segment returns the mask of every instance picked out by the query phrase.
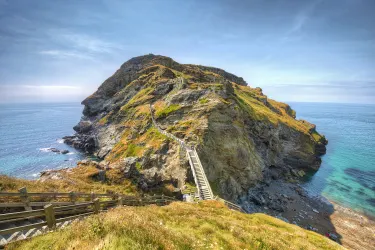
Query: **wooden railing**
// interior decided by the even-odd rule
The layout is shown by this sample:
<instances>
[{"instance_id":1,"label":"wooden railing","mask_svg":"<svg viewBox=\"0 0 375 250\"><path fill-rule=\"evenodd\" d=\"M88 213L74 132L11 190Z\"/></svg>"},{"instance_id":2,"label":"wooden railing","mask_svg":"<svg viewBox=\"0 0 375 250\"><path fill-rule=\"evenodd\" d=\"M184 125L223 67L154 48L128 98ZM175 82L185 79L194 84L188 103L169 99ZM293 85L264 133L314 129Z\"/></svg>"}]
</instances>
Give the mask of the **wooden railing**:
<instances>
[{"instance_id":1,"label":"wooden railing","mask_svg":"<svg viewBox=\"0 0 375 250\"><path fill-rule=\"evenodd\" d=\"M48 192L44 193L38 192L27 192L26 188L22 188L17 192L0 192L0 208L12 208L23 207L27 210L31 210L32 207L42 207L48 204L52 203L57 206L72 205L83 201L79 200L88 201L92 201L96 198L113 199L119 198L117 194L101 194L89 193L71 192L67 193L55 192ZM52 202L51 200L57 200ZM5 202L10 201L12 202Z\"/></svg>"},{"instance_id":2,"label":"wooden railing","mask_svg":"<svg viewBox=\"0 0 375 250\"><path fill-rule=\"evenodd\" d=\"M215 199L219 201L224 203L227 207L233 210L235 210L243 213L247 213L242 207L236 204L223 199L218 196L217 195Z\"/></svg>"},{"instance_id":3,"label":"wooden railing","mask_svg":"<svg viewBox=\"0 0 375 250\"><path fill-rule=\"evenodd\" d=\"M22 198L23 202L16 202L0 203L2 208L8 208L12 209L24 206L27 211L0 214L0 247L10 242L29 238L67 225L76 219L101 212L113 207L125 205L130 206L142 206L151 204L155 204L160 206L169 204L177 199L162 195L147 196L143 197L127 196L115 194L96 194L76 193L72 192L68 193L28 193L24 187L19 193L0 193L0 197ZM42 202L30 202L30 197L40 197L38 198L52 197L56 199L60 198L71 199L67 202L56 201ZM77 202L79 198L93 199L90 201L85 201ZM44 207L41 209L31 210L35 207Z\"/></svg>"}]
</instances>

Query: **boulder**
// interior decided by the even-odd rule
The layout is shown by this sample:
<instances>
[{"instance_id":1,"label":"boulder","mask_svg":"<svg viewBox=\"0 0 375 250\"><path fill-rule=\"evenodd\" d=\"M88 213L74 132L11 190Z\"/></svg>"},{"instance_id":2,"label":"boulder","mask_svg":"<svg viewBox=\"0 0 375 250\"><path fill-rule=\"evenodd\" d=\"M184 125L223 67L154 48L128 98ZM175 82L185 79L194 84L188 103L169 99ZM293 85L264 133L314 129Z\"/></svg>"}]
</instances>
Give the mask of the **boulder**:
<instances>
[{"instance_id":1,"label":"boulder","mask_svg":"<svg viewBox=\"0 0 375 250\"><path fill-rule=\"evenodd\" d=\"M123 160L120 164L120 169L122 172L125 178L129 178L137 176L139 173L136 167L136 165L138 158L136 157L128 157L124 159Z\"/></svg>"},{"instance_id":2,"label":"boulder","mask_svg":"<svg viewBox=\"0 0 375 250\"><path fill-rule=\"evenodd\" d=\"M166 81L168 82L159 83L155 88L155 89L152 94L155 95L165 95L170 92L173 88L174 83L172 82Z\"/></svg>"},{"instance_id":3,"label":"boulder","mask_svg":"<svg viewBox=\"0 0 375 250\"><path fill-rule=\"evenodd\" d=\"M86 133L90 131L92 127L92 123L89 121L80 121L77 125L73 127L74 130L79 133Z\"/></svg>"}]
</instances>

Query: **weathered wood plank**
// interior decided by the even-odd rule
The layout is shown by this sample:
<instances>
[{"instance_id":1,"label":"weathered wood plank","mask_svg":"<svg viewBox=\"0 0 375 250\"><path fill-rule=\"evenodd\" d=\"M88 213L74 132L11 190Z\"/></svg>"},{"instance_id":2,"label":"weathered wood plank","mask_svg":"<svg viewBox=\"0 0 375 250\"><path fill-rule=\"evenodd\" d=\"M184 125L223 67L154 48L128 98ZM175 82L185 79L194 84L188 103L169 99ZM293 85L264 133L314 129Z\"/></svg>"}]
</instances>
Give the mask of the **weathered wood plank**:
<instances>
[{"instance_id":1,"label":"weathered wood plank","mask_svg":"<svg viewBox=\"0 0 375 250\"><path fill-rule=\"evenodd\" d=\"M78 203L74 205L70 205L58 207L55 208L55 211L62 211L66 210L82 208L87 207L94 205L94 202L87 202L85 203Z\"/></svg>"},{"instance_id":2,"label":"weathered wood plank","mask_svg":"<svg viewBox=\"0 0 375 250\"><path fill-rule=\"evenodd\" d=\"M41 223L36 223L28 225L15 227L7 229L0 230L0 235L5 235L10 234L16 232L27 230L34 228L40 228L48 224L46 223L48 222L39 222Z\"/></svg>"},{"instance_id":3,"label":"weathered wood plank","mask_svg":"<svg viewBox=\"0 0 375 250\"><path fill-rule=\"evenodd\" d=\"M34 217L39 216L44 214L44 210L42 209L38 210L26 211L12 213L0 214L0 221L17 218L23 218Z\"/></svg>"}]
</instances>

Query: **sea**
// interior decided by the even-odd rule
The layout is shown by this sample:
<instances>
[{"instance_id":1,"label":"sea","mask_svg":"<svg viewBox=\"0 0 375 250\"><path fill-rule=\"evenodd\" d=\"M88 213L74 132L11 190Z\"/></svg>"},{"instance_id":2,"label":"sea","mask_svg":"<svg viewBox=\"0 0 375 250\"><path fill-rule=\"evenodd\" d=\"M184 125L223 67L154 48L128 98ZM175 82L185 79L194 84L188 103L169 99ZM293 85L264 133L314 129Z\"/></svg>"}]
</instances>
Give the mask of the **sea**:
<instances>
[{"instance_id":1,"label":"sea","mask_svg":"<svg viewBox=\"0 0 375 250\"><path fill-rule=\"evenodd\" d=\"M329 142L327 146L327 154L322 157L322 163L320 168L317 172L308 174L302 186L312 195L321 195L329 200L375 218L375 105L318 103L288 103L296 110L298 119L304 119L317 125L317 131L325 135ZM74 133L72 127L78 123L81 117L83 107L78 103L71 103L47 104L0 104L0 174L5 174L16 177L30 179L38 178L41 171L49 169L56 169L75 166L78 161L86 157L85 155L63 143L62 137ZM65 155L49 152L49 148L66 149L71 152Z\"/></svg>"},{"instance_id":2,"label":"sea","mask_svg":"<svg viewBox=\"0 0 375 250\"><path fill-rule=\"evenodd\" d=\"M4 174L16 177L30 179L38 178L41 171L75 166L78 161L86 156L63 143L62 137L74 134L73 126L77 124L81 118L83 107L78 103L46 103L34 104L0 104L0 174ZM69 150L69 154L59 154L50 151L51 147L61 150Z\"/></svg>"},{"instance_id":3,"label":"sea","mask_svg":"<svg viewBox=\"0 0 375 250\"><path fill-rule=\"evenodd\" d=\"M317 131L322 134L328 139L327 152L322 158L322 164L318 171L307 176L303 186L311 195L321 195L330 200L338 204L374 218L375 216L375 105L353 104L313 103L289 103L292 108L297 111L297 119L304 119L317 125Z\"/></svg>"}]
</instances>

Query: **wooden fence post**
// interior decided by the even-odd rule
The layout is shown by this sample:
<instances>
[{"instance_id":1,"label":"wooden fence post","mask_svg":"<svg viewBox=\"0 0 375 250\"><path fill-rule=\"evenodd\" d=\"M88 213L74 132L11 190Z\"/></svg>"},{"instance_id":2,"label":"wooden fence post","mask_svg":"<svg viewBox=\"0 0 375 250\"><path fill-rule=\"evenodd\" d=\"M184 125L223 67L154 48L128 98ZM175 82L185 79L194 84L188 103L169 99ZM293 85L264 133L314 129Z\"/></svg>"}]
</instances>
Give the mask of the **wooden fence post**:
<instances>
[{"instance_id":1,"label":"wooden fence post","mask_svg":"<svg viewBox=\"0 0 375 250\"><path fill-rule=\"evenodd\" d=\"M117 194L113 194L111 198L113 199L111 200L118 200L119 196L119 194L115 193Z\"/></svg>"},{"instance_id":2,"label":"wooden fence post","mask_svg":"<svg viewBox=\"0 0 375 250\"><path fill-rule=\"evenodd\" d=\"M120 196L118 198L118 206L123 206L123 198L124 197Z\"/></svg>"},{"instance_id":3,"label":"wooden fence post","mask_svg":"<svg viewBox=\"0 0 375 250\"><path fill-rule=\"evenodd\" d=\"M70 200L74 205L76 202L77 196L75 192L71 191L69 195L70 196Z\"/></svg>"},{"instance_id":4,"label":"wooden fence post","mask_svg":"<svg viewBox=\"0 0 375 250\"><path fill-rule=\"evenodd\" d=\"M50 230L54 229L56 225L56 221L54 208L52 204L47 204L49 205L44 206L45 216L48 227Z\"/></svg>"},{"instance_id":5,"label":"wooden fence post","mask_svg":"<svg viewBox=\"0 0 375 250\"><path fill-rule=\"evenodd\" d=\"M93 202L94 202L94 213L97 214L100 212L100 206L99 199L97 198L95 198Z\"/></svg>"},{"instance_id":6,"label":"wooden fence post","mask_svg":"<svg viewBox=\"0 0 375 250\"><path fill-rule=\"evenodd\" d=\"M91 201L94 201L96 197L95 193L93 192L91 192Z\"/></svg>"},{"instance_id":7,"label":"wooden fence post","mask_svg":"<svg viewBox=\"0 0 375 250\"><path fill-rule=\"evenodd\" d=\"M21 195L20 197L22 202L25 203L25 210L29 211L32 210L32 209L30 205L30 201L27 191L26 187L23 187L18 190Z\"/></svg>"}]
</instances>

